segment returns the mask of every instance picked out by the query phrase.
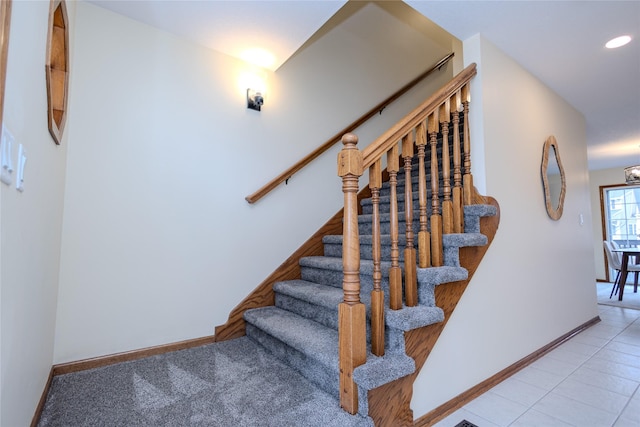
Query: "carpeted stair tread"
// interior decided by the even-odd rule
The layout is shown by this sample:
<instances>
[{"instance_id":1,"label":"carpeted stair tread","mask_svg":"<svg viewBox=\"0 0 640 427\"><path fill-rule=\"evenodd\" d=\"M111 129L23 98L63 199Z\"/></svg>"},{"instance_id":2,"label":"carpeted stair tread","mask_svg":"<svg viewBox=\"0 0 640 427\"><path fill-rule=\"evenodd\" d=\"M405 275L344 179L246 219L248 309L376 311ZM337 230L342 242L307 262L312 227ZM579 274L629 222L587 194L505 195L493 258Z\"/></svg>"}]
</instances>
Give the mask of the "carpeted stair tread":
<instances>
[{"instance_id":1,"label":"carpeted stair tread","mask_svg":"<svg viewBox=\"0 0 640 427\"><path fill-rule=\"evenodd\" d=\"M483 246L487 244L488 240L486 236L480 233L453 233L449 234L443 234L443 247L454 247L458 248L462 247L479 246Z\"/></svg>"},{"instance_id":2,"label":"carpeted stair tread","mask_svg":"<svg viewBox=\"0 0 640 427\"><path fill-rule=\"evenodd\" d=\"M395 380L411 374L415 371L415 361L410 357L405 354L390 354L379 357L369 354L366 364L360 366L355 369L353 375L353 379L358 385L366 390L371 390Z\"/></svg>"},{"instance_id":3,"label":"carpeted stair tread","mask_svg":"<svg viewBox=\"0 0 640 427\"><path fill-rule=\"evenodd\" d=\"M408 331L436 323L442 322L444 319L444 313L442 309L438 307L431 307L420 305L413 307L404 306L401 310L391 310L389 309L385 311L385 323L390 326L403 331Z\"/></svg>"},{"instance_id":4,"label":"carpeted stair tread","mask_svg":"<svg viewBox=\"0 0 640 427\"><path fill-rule=\"evenodd\" d=\"M486 236L480 233L452 233L443 235L443 246L445 247L449 246L456 247L481 246L485 245L489 242ZM322 238L323 244L341 245L343 241L343 235L327 235ZM372 243L372 235L365 234L367 235L359 235L360 244L371 245ZM380 236L381 245L391 245L391 235L387 234L384 234ZM406 236L402 234L398 236L398 243L400 247L402 251L406 241Z\"/></svg>"},{"instance_id":5,"label":"carpeted stair tread","mask_svg":"<svg viewBox=\"0 0 640 427\"><path fill-rule=\"evenodd\" d=\"M468 205L464 207L464 221L465 219L464 229L465 233L480 233L480 218L483 217L495 216L498 212L497 208L492 205L479 204L475 205Z\"/></svg>"},{"instance_id":6,"label":"carpeted stair tread","mask_svg":"<svg viewBox=\"0 0 640 427\"><path fill-rule=\"evenodd\" d=\"M462 267L444 266L439 267L417 268L417 273L418 283L436 285L463 280L466 280L468 276L468 271Z\"/></svg>"},{"instance_id":7,"label":"carpeted stair tread","mask_svg":"<svg viewBox=\"0 0 640 427\"><path fill-rule=\"evenodd\" d=\"M372 223L373 213L368 214L364 213L359 215L358 216L358 223L370 225ZM391 212L380 212L379 219L381 223L386 223L390 222ZM400 212L399 210L398 215L398 223L404 226L405 220L405 216L404 211ZM419 213L417 210L413 215L414 227L419 220ZM427 215L430 216L430 214Z\"/></svg>"},{"instance_id":8,"label":"carpeted stair tread","mask_svg":"<svg viewBox=\"0 0 640 427\"><path fill-rule=\"evenodd\" d=\"M337 305L343 300L343 290L339 288L334 287L303 280L290 280L292 281L280 282L275 283L273 289L278 293L282 294L319 306L329 309L337 309Z\"/></svg>"},{"instance_id":9,"label":"carpeted stair tread","mask_svg":"<svg viewBox=\"0 0 640 427\"><path fill-rule=\"evenodd\" d=\"M482 217L495 216L497 213L497 207L492 205L482 204L475 204L471 205L465 205L465 214L475 215Z\"/></svg>"},{"instance_id":10,"label":"carpeted stair tread","mask_svg":"<svg viewBox=\"0 0 640 427\"><path fill-rule=\"evenodd\" d=\"M342 258L338 257L314 256L301 258L299 263L301 267L309 267L329 270L339 272L343 272L343 265ZM373 261L364 259L361 259L360 264L360 274L371 275L373 274ZM388 271L391 266L390 261L381 261L381 265L382 277L388 277ZM399 266L403 269L403 265Z\"/></svg>"},{"instance_id":11,"label":"carpeted stair tread","mask_svg":"<svg viewBox=\"0 0 640 427\"><path fill-rule=\"evenodd\" d=\"M405 190L404 185L398 185L397 198L397 203L403 203L405 200ZM418 206L419 196L419 188L416 183L416 185L412 185L412 199L415 205ZM380 197L379 204L381 205L390 204L391 196L385 192L385 194L381 194ZM361 204L364 208L367 205L372 205L373 201L371 197L361 199ZM427 191L427 198L429 206L431 203L431 188L432 187L428 186ZM444 189L440 187L438 190L441 201L444 193Z\"/></svg>"},{"instance_id":12,"label":"carpeted stair tread","mask_svg":"<svg viewBox=\"0 0 640 427\"><path fill-rule=\"evenodd\" d=\"M343 293L342 289L302 280L291 280L293 281L279 282L274 285L274 289L277 293L287 295L310 304L323 307L337 312L337 307L343 300ZM439 307L427 306L422 306L410 307L405 306L399 310L392 310L387 307L385 310L385 323L389 326L402 331L407 331L425 326L442 321L444 317L443 311ZM367 318L370 314L370 297L366 292L361 297L361 301L367 306ZM337 323L334 328L337 328Z\"/></svg>"},{"instance_id":13,"label":"carpeted stair tread","mask_svg":"<svg viewBox=\"0 0 640 427\"><path fill-rule=\"evenodd\" d=\"M343 239L343 235L327 235L323 237L323 244L342 245ZM372 235L368 234L359 234L359 239L361 244L370 245L372 244ZM382 246L391 244L391 234L383 234L380 236L381 244ZM399 234L398 239L398 243L400 247L400 250L403 250L406 243L406 235L402 234Z\"/></svg>"},{"instance_id":14,"label":"carpeted stair tread","mask_svg":"<svg viewBox=\"0 0 640 427\"><path fill-rule=\"evenodd\" d=\"M325 367L338 373L338 332L321 324L273 306L258 308L244 312L244 319L253 325Z\"/></svg>"}]
</instances>

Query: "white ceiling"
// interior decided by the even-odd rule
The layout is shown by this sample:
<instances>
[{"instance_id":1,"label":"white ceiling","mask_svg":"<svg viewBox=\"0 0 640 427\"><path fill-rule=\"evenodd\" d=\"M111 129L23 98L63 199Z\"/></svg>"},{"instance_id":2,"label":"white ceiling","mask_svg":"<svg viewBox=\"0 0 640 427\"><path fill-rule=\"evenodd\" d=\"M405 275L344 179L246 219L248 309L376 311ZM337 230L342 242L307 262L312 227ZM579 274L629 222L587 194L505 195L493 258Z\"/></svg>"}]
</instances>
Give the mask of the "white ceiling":
<instances>
[{"instance_id":1,"label":"white ceiling","mask_svg":"<svg viewBox=\"0 0 640 427\"><path fill-rule=\"evenodd\" d=\"M618 167L640 162L640 1L456 1L406 0L408 4L462 41L479 32L553 89L586 117L589 164L590 169ZM275 70L300 48L345 2L325 0L269 1L143 0L131 1L88 0L93 3L148 24L187 38L221 52L240 58L246 49L256 47L272 52L275 58L268 68ZM604 49L604 42L623 33L635 37L629 45L615 50Z\"/></svg>"},{"instance_id":2,"label":"white ceiling","mask_svg":"<svg viewBox=\"0 0 640 427\"><path fill-rule=\"evenodd\" d=\"M587 123L588 156L590 169L625 166L640 163L640 1L454 1L450 2L409 0L408 4L462 40L479 33L499 47L564 98L585 116ZM635 38L626 46L612 51L603 46L609 39L624 34L630 35Z\"/></svg>"},{"instance_id":3,"label":"white ceiling","mask_svg":"<svg viewBox=\"0 0 640 427\"><path fill-rule=\"evenodd\" d=\"M259 48L271 53L274 57L273 64L258 64L274 71L281 65L335 13L346 2L337 0L300 0L294 1L252 0L86 0L92 3L139 21L189 39L202 45L234 57L247 60L244 56L245 52L251 49Z\"/></svg>"}]
</instances>

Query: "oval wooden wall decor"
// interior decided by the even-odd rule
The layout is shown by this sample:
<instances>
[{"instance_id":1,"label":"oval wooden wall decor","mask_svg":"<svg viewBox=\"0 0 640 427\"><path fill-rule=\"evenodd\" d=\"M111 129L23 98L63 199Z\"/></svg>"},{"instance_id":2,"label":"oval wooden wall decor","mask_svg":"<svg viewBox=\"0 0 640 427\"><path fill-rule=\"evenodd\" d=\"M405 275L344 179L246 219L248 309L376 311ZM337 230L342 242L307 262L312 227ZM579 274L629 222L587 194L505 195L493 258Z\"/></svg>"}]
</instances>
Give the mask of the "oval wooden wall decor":
<instances>
[{"instance_id":1,"label":"oval wooden wall decor","mask_svg":"<svg viewBox=\"0 0 640 427\"><path fill-rule=\"evenodd\" d=\"M60 144L65 123L68 97L68 71L69 67L68 40L68 18L64 0L51 0L49 20L46 66L46 74L48 109L48 122L49 130L56 144Z\"/></svg>"},{"instance_id":2,"label":"oval wooden wall decor","mask_svg":"<svg viewBox=\"0 0 640 427\"><path fill-rule=\"evenodd\" d=\"M566 180L557 142L554 136L549 136L545 142L543 148L543 155L541 169L541 174L543 185L546 209L549 217L554 220L559 220L562 215L566 189Z\"/></svg>"}]
</instances>

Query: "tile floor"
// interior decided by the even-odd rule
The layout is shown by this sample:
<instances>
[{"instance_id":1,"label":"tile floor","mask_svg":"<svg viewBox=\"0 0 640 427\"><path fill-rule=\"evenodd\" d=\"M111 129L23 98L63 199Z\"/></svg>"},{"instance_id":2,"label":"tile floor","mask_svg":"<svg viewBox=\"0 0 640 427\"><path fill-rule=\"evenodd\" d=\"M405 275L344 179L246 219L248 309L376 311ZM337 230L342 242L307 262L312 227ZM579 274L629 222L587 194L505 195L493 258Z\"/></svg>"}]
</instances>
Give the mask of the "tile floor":
<instances>
[{"instance_id":1,"label":"tile floor","mask_svg":"<svg viewBox=\"0 0 640 427\"><path fill-rule=\"evenodd\" d=\"M508 426L533 427L575 426L584 427L640 427L640 310L599 305L601 322L579 334L438 423L435 427L454 427L464 419L480 427Z\"/></svg>"}]
</instances>

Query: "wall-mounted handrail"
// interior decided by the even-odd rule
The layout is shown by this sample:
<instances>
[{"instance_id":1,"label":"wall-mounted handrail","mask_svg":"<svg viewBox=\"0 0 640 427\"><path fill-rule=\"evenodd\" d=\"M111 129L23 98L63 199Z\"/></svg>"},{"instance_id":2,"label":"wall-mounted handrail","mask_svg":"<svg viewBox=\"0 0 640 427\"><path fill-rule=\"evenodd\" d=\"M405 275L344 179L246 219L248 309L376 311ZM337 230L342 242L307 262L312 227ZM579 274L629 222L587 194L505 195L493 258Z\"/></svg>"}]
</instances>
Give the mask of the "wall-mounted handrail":
<instances>
[{"instance_id":1,"label":"wall-mounted handrail","mask_svg":"<svg viewBox=\"0 0 640 427\"><path fill-rule=\"evenodd\" d=\"M337 143L340 142L343 135L353 131L397 99L430 74L444 66L447 62L453 58L454 54L453 51L443 58L430 68L408 83L392 95L374 107L358 119L340 131L327 141L295 164L283 172L261 188L245 198L248 203L253 204L265 196L283 182L299 171Z\"/></svg>"}]
</instances>

